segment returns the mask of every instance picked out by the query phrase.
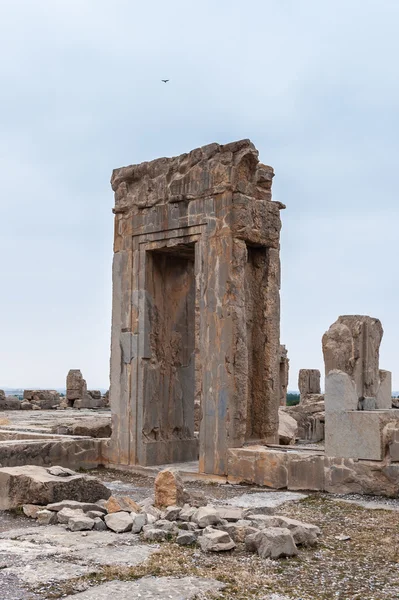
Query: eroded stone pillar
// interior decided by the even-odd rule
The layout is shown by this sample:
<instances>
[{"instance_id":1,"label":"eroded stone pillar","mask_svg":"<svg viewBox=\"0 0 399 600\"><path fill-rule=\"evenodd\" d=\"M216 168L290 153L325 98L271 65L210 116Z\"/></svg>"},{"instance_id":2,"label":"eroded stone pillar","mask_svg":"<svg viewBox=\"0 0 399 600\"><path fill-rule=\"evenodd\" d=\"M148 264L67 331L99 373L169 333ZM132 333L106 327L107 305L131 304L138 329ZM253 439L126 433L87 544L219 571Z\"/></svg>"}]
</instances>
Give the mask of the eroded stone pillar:
<instances>
[{"instance_id":1,"label":"eroded stone pillar","mask_svg":"<svg viewBox=\"0 0 399 600\"><path fill-rule=\"evenodd\" d=\"M284 206L271 200L272 168L259 163L257 150L248 139L223 146L212 144L175 158L165 158L115 170L111 179L115 197L115 223L110 403L113 416L113 432L109 461L118 464L159 464L192 460L198 458L198 441L194 433L194 406L199 422L199 446L200 472L223 474L227 473L227 449L240 447L248 440L277 441L280 388L279 293L280 281L279 238L281 225L278 211Z\"/></svg>"},{"instance_id":2,"label":"eroded stone pillar","mask_svg":"<svg viewBox=\"0 0 399 600\"><path fill-rule=\"evenodd\" d=\"M340 316L324 335L322 341L326 378L330 371L337 369L348 374L354 381L358 398L376 397L379 386L379 349L383 333L381 322L377 319L367 316L352 315L354 316Z\"/></svg>"},{"instance_id":3,"label":"eroded stone pillar","mask_svg":"<svg viewBox=\"0 0 399 600\"><path fill-rule=\"evenodd\" d=\"M310 395L317 394L321 394L320 379L320 371L316 369L300 369L298 379L298 384L300 395L301 401L305 398Z\"/></svg>"},{"instance_id":4,"label":"eroded stone pillar","mask_svg":"<svg viewBox=\"0 0 399 600\"><path fill-rule=\"evenodd\" d=\"M280 406L286 406L286 399L289 380L289 365L288 352L285 345L280 345L280 357L279 374L280 396Z\"/></svg>"}]
</instances>

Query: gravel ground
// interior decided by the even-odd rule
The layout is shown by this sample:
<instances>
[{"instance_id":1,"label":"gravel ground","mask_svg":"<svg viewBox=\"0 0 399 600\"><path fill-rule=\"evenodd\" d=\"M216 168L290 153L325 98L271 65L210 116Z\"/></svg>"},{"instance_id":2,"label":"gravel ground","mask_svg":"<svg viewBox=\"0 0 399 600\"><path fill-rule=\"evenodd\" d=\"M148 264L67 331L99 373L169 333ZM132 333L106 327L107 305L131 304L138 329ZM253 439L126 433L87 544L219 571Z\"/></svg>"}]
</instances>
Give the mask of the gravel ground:
<instances>
[{"instance_id":1,"label":"gravel ground","mask_svg":"<svg viewBox=\"0 0 399 600\"><path fill-rule=\"evenodd\" d=\"M114 579L129 581L145 576L194 576L218 579L227 585L223 591L203 596L208 600L212 598L233 600L397 600L399 596L399 528L399 500L352 495L340 497L317 493L295 501L288 502L276 509L276 513L319 525L323 534L317 548L301 548L297 557L275 561L261 559L257 556L245 552L241 545L233 553L217 554L204 554L197 548L184 548L172 542L161 543L160 549L143 564L135 567L104 567L98 575L85 576L68 583L59 583L48 589L41 589L36 594L23 587L15 576L0 574L0 600L44 600L63 597ZM115 493L126 494L138 501L153 494L153 477L139 476L129 473L99 469L91 473L110 485ZM225 503L244 494L251 495L266 491L252 486L207 484L200 482L188 482L186 488L204 492L210 502ZM32 521L20 516L0 513L0 532L32 526ZM352 502L360 502L371 508L360 507ZM382 509L375 508L377 502Z\"/></svg>"}]
</instances>

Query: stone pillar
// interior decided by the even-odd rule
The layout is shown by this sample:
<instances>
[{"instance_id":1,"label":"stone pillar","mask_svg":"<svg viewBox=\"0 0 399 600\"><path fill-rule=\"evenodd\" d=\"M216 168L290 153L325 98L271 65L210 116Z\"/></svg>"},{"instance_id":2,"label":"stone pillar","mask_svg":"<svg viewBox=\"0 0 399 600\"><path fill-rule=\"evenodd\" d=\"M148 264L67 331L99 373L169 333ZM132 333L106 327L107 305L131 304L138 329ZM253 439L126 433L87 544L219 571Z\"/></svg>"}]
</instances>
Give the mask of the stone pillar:
<instances>
[{"instance_id":1,"label":"stone pillar","mask_svg":"<svg viewBox=\"0 0 399 600\"><path fill-rule=\"evenodd\" d=\"M348 374L354 381L358 398L376 397L379 386L379 349L383 333L381 322L377 319L367 316L352 315L354 316L340 316L324 335L322 341L326 377L331 370L338 369Z\"/></svg>"},{"instance_id":2,"label":"stone pillar","mask_svg":"<svg viewBox=\"0 0 399 600\"><path fill-rule=\"evenodd\" d=\"M280 406L286 406L286 399L289 380L289 364L288 353L285 345L280 345L280 375L279 379L280 391Z\"/></svg>"},{"instance_id":3,"label":"stone pillar","mask_svg":"<svg viewBox=\"0 0 399 600\"><path fill-rule=\"evenodd\" d=\"M392 409L392 372L384 370L379 370L379 387L377 392L376 401L376 409Z\"/></svg>"},{"instance_id":4,"label":"stone pillar","mask_svg":"<svg viewBox=\"0 0 399 600\"><path fill-rule=\"evenodd\" d=\"M320 371L316 369L301 369L299 372L298 382L298 386L300 394L301 401L306 397L310 395L317 394L321 394L320 381Z\"/></svg>"},{"instance_id":5,"label":"stone pillar","mask_svg":"<svg viewBox=\"0 0 399 600\"><path fill-rule=\"evenodd\" d=\"M81 371L76 369L71 369L68 373L66 381L66 398L68 406L73 406L75 401L76 400L80 400L84 398L87 392L87 387L86 382L82 375Z\"/></svg>"},{"instance_id":6,"label":"stone pillar","mask_svg":"<svg viewBox=\"0 0 399 600\"><path fill-rule=\"evenodd\" d=\"M194 434L194 405L200 418L199 455L201 472L226 474L228 448L241 446L249 439L277 442L280 389L279 295L280 279L279 241L281 204L271 201L272 169L259 163L257 150L247 139L223 146L212 144L175 158L166 158L115 170L111 180L115 196L115 223L110 401L113 423L110 463L148 465L194 460L198 455L198 442Z\"/></svg>"}]
</instances>

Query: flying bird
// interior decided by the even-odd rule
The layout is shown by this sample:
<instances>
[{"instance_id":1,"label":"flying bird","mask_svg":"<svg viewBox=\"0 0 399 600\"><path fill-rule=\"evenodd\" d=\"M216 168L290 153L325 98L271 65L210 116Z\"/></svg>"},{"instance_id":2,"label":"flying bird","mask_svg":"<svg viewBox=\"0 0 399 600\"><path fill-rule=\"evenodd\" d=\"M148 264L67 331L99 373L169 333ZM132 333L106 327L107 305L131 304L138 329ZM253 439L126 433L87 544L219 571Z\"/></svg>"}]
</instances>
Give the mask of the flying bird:
<instances>
[{"instance_id":1,"label":"flying bird","mask_svg":"<svg viewBox=\"0 0 399 600\"><path fill-rule=\"evenodd\" d=\"M166 80L160 80L165 83L169 82L169 79L164 79Z\"/></svg>"}]
</instances>

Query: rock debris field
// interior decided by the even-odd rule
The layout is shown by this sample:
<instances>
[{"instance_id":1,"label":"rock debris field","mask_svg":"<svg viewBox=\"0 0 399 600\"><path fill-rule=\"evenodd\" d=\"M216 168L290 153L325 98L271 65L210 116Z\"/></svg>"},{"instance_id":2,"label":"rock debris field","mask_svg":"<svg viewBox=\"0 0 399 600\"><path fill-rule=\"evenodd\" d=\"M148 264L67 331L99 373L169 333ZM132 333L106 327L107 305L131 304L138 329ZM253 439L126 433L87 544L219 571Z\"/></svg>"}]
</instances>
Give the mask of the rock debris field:
<instances>
[{"instance_id":1,"label":"rock debris field","mask_svg":"<svg viewBox=\"0 0 399 600\"><path fill-rule=\"evenodd\" d=\"M399 501L392 499L265 491L254 487L192 483L182 484L177 474L166 471L154 478L107 470L90 473L96 476L95 493L100 494L101 482L108 488L107 498L81 502L64 499L54 503L35 504L0 512L0 600L29 600L57 598L72 598L78 600L139 599L213 600L218 598L271 600L346 599L378 600L399 598Z\"/></svg>"}]
</instances>

